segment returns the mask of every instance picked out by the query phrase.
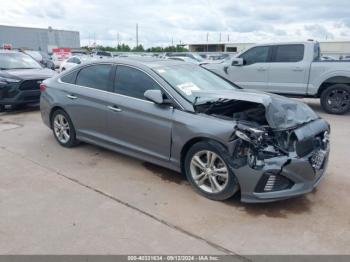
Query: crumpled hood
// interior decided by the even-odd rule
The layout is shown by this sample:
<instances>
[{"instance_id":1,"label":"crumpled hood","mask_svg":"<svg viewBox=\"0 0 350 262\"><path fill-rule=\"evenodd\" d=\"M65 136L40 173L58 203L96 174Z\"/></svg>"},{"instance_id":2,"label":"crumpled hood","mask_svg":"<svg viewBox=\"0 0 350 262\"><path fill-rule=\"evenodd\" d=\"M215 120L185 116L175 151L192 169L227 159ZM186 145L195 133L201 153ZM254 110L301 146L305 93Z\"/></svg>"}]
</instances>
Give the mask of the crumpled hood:
<instances>
[{"instance_id":1,"label":"crumpled hood","mask_svg":"<svg viewBox=\"0 0 350 262\"><path fill-rule=\"evenodd\" d=\"M4 70L0 70L0 77L16 79L21 80L42 79L46 79L54 76L58 73L50 69L44 68L39 68L37 69L18 69Z\"/></svg>"},{"instance_id":2,"label":"crumpled hood","mask_svg":"<svg viewBox=\"0 0 350 262\"><path fill-rule=\"evenodd\" d=\"M264 105L266 113L266 119L272 129L287 129L292 128L319 118L319 116L306 104L281 96L262 92L256 90L238 89L236 90L218 90L211 92L195 92L194 94L204 98L212 98L219 99L217 98L230 99L258 103Z\"/></svg>"}]
</instances>

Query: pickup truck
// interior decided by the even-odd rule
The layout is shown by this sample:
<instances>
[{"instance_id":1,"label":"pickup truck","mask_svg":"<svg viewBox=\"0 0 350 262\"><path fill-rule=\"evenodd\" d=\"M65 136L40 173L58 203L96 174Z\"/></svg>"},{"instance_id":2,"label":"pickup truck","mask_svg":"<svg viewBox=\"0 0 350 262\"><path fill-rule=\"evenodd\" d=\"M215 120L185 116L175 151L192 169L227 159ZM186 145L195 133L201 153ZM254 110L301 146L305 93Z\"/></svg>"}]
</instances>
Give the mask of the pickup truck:
<instances>
[{"instance_id":1,"label":"pickup truck","mask_svg":"<svg viewBox=\"0 0 350 262\"><path fill-rule=\"evenodd\" d=\"M327 112L333 114L344 114L350 110L350 61L339 60L333 61L323 61L319 58L321 53L319 43L315 41L309 41L305 42L279 43L255 45L242 52L230 60L215 64L202 64L203 67L223 77L245 89L254 89L288 96L299 97L307 97L320 98L322 108Z\"/></svg>"}]
</instances>

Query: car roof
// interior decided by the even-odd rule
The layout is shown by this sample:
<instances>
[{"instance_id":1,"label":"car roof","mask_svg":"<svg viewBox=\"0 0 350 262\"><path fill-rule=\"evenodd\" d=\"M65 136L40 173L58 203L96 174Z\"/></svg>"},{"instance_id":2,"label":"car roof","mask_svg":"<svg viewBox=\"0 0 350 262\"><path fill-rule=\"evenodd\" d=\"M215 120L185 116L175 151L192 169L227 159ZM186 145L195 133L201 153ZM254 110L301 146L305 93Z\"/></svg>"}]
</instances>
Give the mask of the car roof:
<instances>
[{"instance_id":1,"label":"car roof","mask_svg":"<svg viewBox=\"0 0 350 262\"><path fill-rule=\"evenodd\" d=\"M96 60L92 61L86 64L107 63L113 62L115 63L119 63L137 66L145 66L150 68L154 68L166 66L171 66L189 64L185 62L184 61L163 59L151 57L134 56L132 57L115 58Z\"/></svg>"},{"instance_id":2,"label":"car roof","mask_svg":"<svg viewBox=\"0 0 350 262\"><path fill-rule=\"evenodd\" d=\"M10 50L0 49L0 53L22 53L22 52L15 50Z\"/></svg>"}]
</instances>

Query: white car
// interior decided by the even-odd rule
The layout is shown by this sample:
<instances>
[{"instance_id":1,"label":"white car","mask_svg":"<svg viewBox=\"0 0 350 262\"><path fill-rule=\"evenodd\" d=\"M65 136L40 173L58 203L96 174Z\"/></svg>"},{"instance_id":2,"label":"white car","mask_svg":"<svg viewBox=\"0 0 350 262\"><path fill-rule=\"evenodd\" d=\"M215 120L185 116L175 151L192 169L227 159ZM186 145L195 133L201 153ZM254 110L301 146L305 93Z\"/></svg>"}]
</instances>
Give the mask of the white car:
<instances>
[{"instance_id":1,"label":"white car","mask_svg":"<svg viewBox=\"0 0 350 262\"><path fill-rule=\"evenodd\" d=\"M199 64L200 63L196 60L192 58L188 57L177 57L173 56L175 57L167 57L167 59L171 60L175 60L182 61L195 64Z\"/></svg>"},{"instance_id":2,"label":"white car","mask_svg":"<svg viewBox=\"0 0 350 262\"><path fill-rule=\"evenodd\" d=\"M93 58L89 56L71 56L71 57L61 63L59 68L59 72L61 72L67 70L76 66L84 62L86 62L92 60Z\"/></svg>"}]
</instances>

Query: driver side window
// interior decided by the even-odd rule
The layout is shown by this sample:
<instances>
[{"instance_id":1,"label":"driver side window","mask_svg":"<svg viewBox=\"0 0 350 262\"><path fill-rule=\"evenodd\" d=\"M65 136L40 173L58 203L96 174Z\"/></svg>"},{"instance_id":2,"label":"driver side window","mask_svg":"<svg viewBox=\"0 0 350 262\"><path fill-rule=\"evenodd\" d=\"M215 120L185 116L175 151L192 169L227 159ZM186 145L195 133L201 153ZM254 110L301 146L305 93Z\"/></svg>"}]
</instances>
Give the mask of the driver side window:
<instances>
[{"instance_id":1,"label":"driver side window","mask_svg":"<svg viewBox=\"0 0 350 262\"><path fill-rule=\"evenodd\" d=\"M114 88L114 92L119 94L124 95L135 98L146 100L144 96L145 91L150 90L162 90L159 86L153 79L143 72L137 69L131 67L119 65L117 67Z\"/></svg>"},{"instance_id":2,"label":"driver side window","mask_svg":"<svg viewBox=\"0 0 350 262\"><path fill-rule=\"evenodd\" d=\"M240 58L243 58L244 62L244 65L250 65L256 63L263 63L268 62L269 53L269 49L271 49L267 46L258 46L260 47L255 47L249 50L241 55Z\"/></svg>"}]
</instances>

